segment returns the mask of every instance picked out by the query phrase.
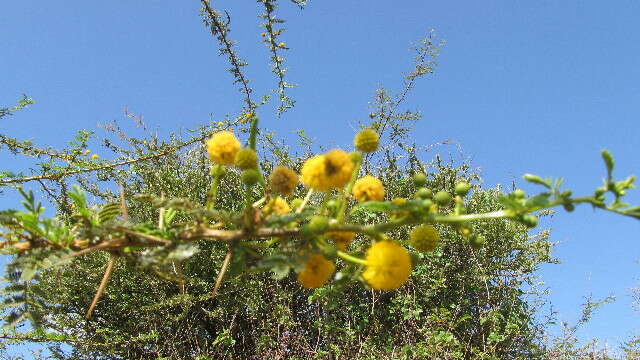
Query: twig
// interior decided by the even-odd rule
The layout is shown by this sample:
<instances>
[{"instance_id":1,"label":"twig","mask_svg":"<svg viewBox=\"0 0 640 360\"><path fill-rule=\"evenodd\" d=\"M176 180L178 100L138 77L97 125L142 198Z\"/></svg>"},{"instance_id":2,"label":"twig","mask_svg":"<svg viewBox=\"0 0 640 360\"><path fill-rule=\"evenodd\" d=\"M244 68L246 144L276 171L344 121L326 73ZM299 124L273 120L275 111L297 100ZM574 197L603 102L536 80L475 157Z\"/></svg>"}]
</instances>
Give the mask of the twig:
<instances>
[{"instance_id":1,"label":"twig","mask_svg":"<svg viewBox=\"0 0 640 360\"><path fill-rule=\"evenodd\" d=\"M104 291L106 287L108 281L111 276L116 260L116 256L112 253L108 261L106 269L101 282L97 291L94 296L93 300L85 315L85 319L90 319L93 311Z\"/></svg>"},{"instance_id":2,"label":"twig","mask_svg":"<svg viewBox=\"0 0 640 360\"><path fill-rule=\"evenodd\" d=\"M216 296L217 293L223 281L224 277L233 255L233 251L234 247L235 246L231 245L228 250L225 257L221 268L211 295L212 297Z\"/></svg>"}]
</instances>

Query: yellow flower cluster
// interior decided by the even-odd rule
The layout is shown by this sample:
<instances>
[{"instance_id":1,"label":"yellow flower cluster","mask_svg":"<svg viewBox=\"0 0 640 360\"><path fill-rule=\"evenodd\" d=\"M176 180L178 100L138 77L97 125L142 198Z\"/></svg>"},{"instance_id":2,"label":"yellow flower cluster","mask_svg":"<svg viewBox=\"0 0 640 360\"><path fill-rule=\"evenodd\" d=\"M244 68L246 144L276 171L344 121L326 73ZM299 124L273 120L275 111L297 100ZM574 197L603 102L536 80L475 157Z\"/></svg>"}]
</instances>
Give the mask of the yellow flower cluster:
<instances>
[{"instance_id":1,"label":"yellow flower cluster","mask_svg":"<svg viewBox=\"0 0 640 360\"><path fill-rule=\"evenodd\" d=\"M269 178L269 182L272 190L278 193L288 195L292 193L296 186L298 182L298 175L292 170L284 166L277 166L272 172Z\"/></svg>"},{"instance_id":2,"label":"yellow flower cluster","mask_svg":"<svg viewBox=\"0 0 640 360\"><path fill-rule=\"evenodd\" d=\"M270 213L281 215L289 213L291 210L290 206L289 206L285 200L280 197L277 197L269 201L265 207L265 213L272 214Z\"/></svg>"},{"instance_id":3,"label":"yellow flower cluster","mask_svg":"<svg viewBox=\"0 0 640 360\"><path fill-rule=\"evenodd\" d=\"M363 152L373 152L377 150L379 145L379 136L374 130L370 129L364 129L357 134L354 139L354 144L357 149Z\"/></svg>"},{"instance_id":4,"label":"yellow flower cluster","mask_svg":"<svg viewBox=\"0 0 640 360\"><path fill-rule=\"evenodd\" d=\"M407 281L412 269L410 254L400 245L396 241L388 240L375 242L367 251L365 260L366 262L366 268L362 275L363 277L372 288L379 290L390 290L397 289Z\"/></svg>"},{"instance_id":5,"label":"yellow flower cluster","mask_svg":"<svg viewBox=\"0 0 640 360\"><path fill-rule=\"evenodd\" d=\"M334 149L325 154L312 157L305 162L301 171L301 181L307 186L316 191L326 191L332 189L336 189L344 187L350 180L354 165L348 154L342 150Z\"/></svg>"},{"instance_id":6,"label":"yellow flower cluster","mask_svg":"<svg viewBox=\"0 0 640 360\"><path fill-rule=\"evenodd\" d=\"M424 226L419 226L413 229L410 234L410 244L416 249L421 252L431 252L437 248L440 242L440 236L436 229L432 226L422 225Z\"/></svg>"},{"instance_id":7,"label":"yellow flower cluster","mask_svg":"<svg viewBox=\"0 0 640 360\"><path fill-rule=\"evenodd\" d=\"M305 265L304 269L298 274L298 280L300 284L306 288L317 288L323 286L331 277L335 270L335 265L320 254L312 254L309 258Z\"/></svg>"},{"instance_id":8,"label":"yellow flower cluster","mask_svg":"<svg viewBox=\"0 0 640 360\"><path fill-rule=\"evenodd\" d=\"M241 146L241 144L232 132L228 131L221 131L212 135L212 136L206 143L208 152L211 160L218 164L229 165L234 164L235 157Z\"/></svg>"},{"instance_id":9,"label":"yellow flower cluster","mask_svg":"<svg viewBox=\"0 0 640 360\"><path fill-rule=\"evenodd\" d=\"M353 187L352 192L354 196L358 202L373 201L382 201L384 197L384 188L382 182L378 179L372 176L368 175L361 178L356 181Z\"/></svg>"},{"instance_id":10,"label":"yellow flower cluster","mask_svg":"<svg viewBox=\"0 0 640 360\"><path fill-rule=\"evenodd\" d=\"M353 240L356 234L352 232L327 232L327 236L333 240L336 247L337 248L342 251L346 251L347 248Z\"/></svg>"}]
</instances>

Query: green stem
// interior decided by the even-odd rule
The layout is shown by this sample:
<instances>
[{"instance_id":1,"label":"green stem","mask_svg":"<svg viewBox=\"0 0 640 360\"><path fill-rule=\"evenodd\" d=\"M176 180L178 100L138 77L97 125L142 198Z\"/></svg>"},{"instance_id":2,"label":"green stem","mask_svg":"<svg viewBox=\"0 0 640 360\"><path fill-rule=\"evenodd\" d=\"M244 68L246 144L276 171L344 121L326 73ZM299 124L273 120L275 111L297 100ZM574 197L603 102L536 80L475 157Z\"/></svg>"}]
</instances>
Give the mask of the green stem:
<instances>
[{"instance_id":1,"label":"green stem","mask_svg":"<svg viewBox=\"0 0 640 360\"><path fill-rule=\"evenodd\" d=\"M363 259L352 256L347 253L343 252L338 250L337 253L338 256L343 259L351 262L363 265L367 265L367 262Z\"/></svg>"},{"instance_id":2,"label":"green stem","mask_svg":"<svg viewBox=\"0 0 640 360\"><path fill-rule=\"evenodd\" d=\"M218 189L220 182L220 177L218 176L214 176L213 183L212 183L209 191L208 196L206 207L208 210L212 210L215 208L215 204L216 202Z\"/></svg>"},{"instance_id":3,"label":"green stem","mask_svg":"<svg viewBox=\"0 0 640 360\"><path fill-rule=\"evenodd\" d=\"M345 187L341 197L340 206L338 211L337 218L338 222L342 222L345 217L347 204L349 196L350 195L355 182L356 181L360 171L362 163L362 157L360 157L358 161L355 163L353 173L352 171L351 177L349 183Z\"/></svg>"},{"instance_id":4,"label":"green stem","mask_svg":"<svg viewBox=\"0 0 640 360\"><path fill-rule=\"evenodd\" d=\"M255 151L256 147L256 143L258 131L258 118L255 113L252 113L251 120L250 130L249 143L249 147L253 150Z\"/></svg>"}]
</instances>

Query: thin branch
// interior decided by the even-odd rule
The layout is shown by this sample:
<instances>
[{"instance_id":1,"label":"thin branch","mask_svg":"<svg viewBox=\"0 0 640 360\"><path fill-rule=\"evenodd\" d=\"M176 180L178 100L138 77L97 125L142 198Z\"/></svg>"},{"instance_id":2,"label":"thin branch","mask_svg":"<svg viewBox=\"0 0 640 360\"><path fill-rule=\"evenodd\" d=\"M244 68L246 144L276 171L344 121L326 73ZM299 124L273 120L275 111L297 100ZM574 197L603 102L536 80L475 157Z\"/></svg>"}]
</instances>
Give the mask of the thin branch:
<instances>
[{"instance_id":1,"label":"thin branch","mask_svg":"<svg viewBox=\"0 0 640 360\"><path fill-rule=\"evenodd\" d=\"M112 274L113 270L116 260L116 256L112 253L107 263L107 267L103 276L102 280L96 293L95 294L91 304L86 312L85 319L90 319L93 311L103 293L106 288L107 283Z\"/></svg>"},{"instance_id":2,"label":"thin branch","mask_svg":"<svg viewBox=\"0 0 640 360\"><path fill-rule=\"evenodd\" d=\"M92 168L79 169L47 175L36 176L2 180L0 180L0 185L20 183L23 183L31 181L44 180L55 180L77 174L91 172L113 168L148 160L164 156L174 152L194 143L201 141L209 137L209 134L193 139L177 146L171 147L159 153L144 156L137 158L104 165Z\"/></svg>"}]
</instances>

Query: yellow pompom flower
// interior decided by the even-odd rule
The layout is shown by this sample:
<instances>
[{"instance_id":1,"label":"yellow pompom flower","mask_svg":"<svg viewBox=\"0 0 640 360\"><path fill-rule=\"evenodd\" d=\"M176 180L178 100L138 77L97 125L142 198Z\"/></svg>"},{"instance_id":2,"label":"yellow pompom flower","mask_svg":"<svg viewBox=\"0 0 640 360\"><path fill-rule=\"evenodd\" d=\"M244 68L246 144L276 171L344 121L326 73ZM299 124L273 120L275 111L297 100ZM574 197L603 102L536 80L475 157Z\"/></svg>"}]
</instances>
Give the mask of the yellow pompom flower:
<instances>
[{"instance_id":1,"label":"yellow pompom flower","mask_svg":"<svg viewBox=\"0 0 640 360\"><path fill-rule=\"evenodd\" d=\"M356 181L353 187L352 192L354 196L358 202L373 201L382 201L384 197L384 188L382 182L378 179L372 176L368 175L361 178Z\"/></svg>"},{"instance_id":2,"label":"yellow pompom flower","mask_svg":"<svg viewBox=\"0 0 640 360\"><path fill-rule=\"evenodd\" d=\"M374 130L370 129L364 129L357 134L354 139L354 146L360 151L370 153L368 152L373 152L377 150L379 145L379 136Z\"/></svg>"},{"instance_id":3,"label":"yellow pompom flower","mask_svg":"<svg viewBox=\"0 0 640 360\"><path fill-rule=\"evenodd\" d=\"M285 200L280 197L277 197L269 201L265 207L265 213L272 213L280 215L289 213L291 210L290 206L288 204Z\"/></svg>"},{"instance_id":4,"label":"yellow pompom flower","mask_svg":"<svg viewBox=\"0 0 640 360\"><path fill-rule=\"evenodd\" d=\"M354 165L348 153L337 149L335 149L325 154L325 173L327 174L329 182L332 188L342 188L350 181L354 166Z\"/></svg>"},{"instance_id":5,"label":"yellow pompom flower","mask_svg":"<svg viewBox=\"0 0 640 360\"><path fill-rule=\"evenodd\" d=\"M431 252L437 248L440 242L440 236L436 229L432 226L422 225L424 226L419 226L413 229L410 234L410 244L416 249L421 252Z\"/></svg>"},{"instance_id":6,"label":"yellow pompom flower","mask_svg":"<svg viewBox=\"0 0 640 360\"><path fill-rule=\"evenodd\" d=\"M292 193L296 186L298 182L298 175L292 170L284 166L277 166L270 175L269 180L270 185L272 190L278 193L288 195Z\"/></svg>"},{"instance_id":7,"label":"yellow pompom flower","mask_svg":"<svg viewBox=\"0 0 640 360\"><path fill-rule=\"evenodd\" d=\"M335 189L344 187L350 180L354 165L349 155L341 150L335 149L323 155L318 155L311 158L306 161L301 171L301 181L309 187L317 191L326 191L330 189Z\"/></svg>"},{"instance_id":8,"label":"yellow pompom flower","mask_svg":"<svg viewBox=\"0 0 640 360\"><path fill-rule=\"evenodd\" d=\"M337 248L342 251L346 251L347 248L353 240L356 234L352 232L328 232L327 235L333 240L336 247Z\"/></svg>"},{"instance_id":9,"label":"yellow pompom flower","mask_svg":"<svg viewBox=\"0 0 640 360\"><path fill-rule=\"evenodd\" d=\"M234 164L235 157L241 146L241 144L232 132L228 131L221 131L212 135L212 136L206 143L208 152L211 160L218 164L229 165Z\"/></svg>"},{"instance_id":10,"label":"yellow pompom flower","mask_svg":"<svg viewBox=\"0 0 640 360\"><path fill-rule=\"evenodd\" d=\"M335 265L320 254L312 254L309 258L305 265L304 269L298 274L298 281L304 288L317 288L323 286L331 277L335 270Z\"/></svg>"},{"instance_id":11,"label":"yellow pompom flower","mask_svg":"<svg viewBox=\"0 0 640 360\"><path fill-rule=\"evenodd\" d=\"M234 164L240 169L244 170L249 169L253 169L257 168L258 160L257 155L255 151L249 148L243 148L238 151L235 156L234 160Z\"/></svg>"},{"instance_id":12,"label":"yellow pompom flower","mask_svg":"<svg viewBox=\"0 0 640 360\"><path fill-rule=\"evenodd\" d=\"M98 159L99 157L99 155L97 154L92 154L91 159L94 160Z\"/></svg>"},{"instance_id":13,"label":"yellow pompom flower","mask_svg":"<svg viewBox=\"0 0 640 360\"><path fill-rule=\"evenodd\" d=\"M362 276L371 287L378 290L391 290L396 289L403 285L407 280L412 270L411 258L407 250L405 249L395 241L389 240L375 242L367 251L365 259L367 266Z\"/></svg>"}]
</instances>

